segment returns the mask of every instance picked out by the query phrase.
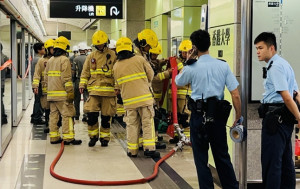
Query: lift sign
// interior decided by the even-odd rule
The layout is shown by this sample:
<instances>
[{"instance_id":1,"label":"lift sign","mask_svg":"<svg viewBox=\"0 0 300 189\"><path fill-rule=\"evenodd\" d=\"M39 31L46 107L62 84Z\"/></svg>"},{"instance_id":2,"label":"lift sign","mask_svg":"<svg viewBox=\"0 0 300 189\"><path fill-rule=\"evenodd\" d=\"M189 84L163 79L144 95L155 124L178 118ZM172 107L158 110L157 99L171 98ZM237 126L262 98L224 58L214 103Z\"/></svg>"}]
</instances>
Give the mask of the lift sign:
<instances>
[{"instance_id":1,"label":"lift sign","mask_svg":"<svg viewBox=\"0 0 300 189\"><path fill-rule=\"evenodd\" d=\"M118 19L122 19L123 17L123 7L122 0L89 0L85 2L84 1L70 0L50 0L50 18L90 18L88 19L95 18L99 18Z\"/></svg>"}]
</instances>

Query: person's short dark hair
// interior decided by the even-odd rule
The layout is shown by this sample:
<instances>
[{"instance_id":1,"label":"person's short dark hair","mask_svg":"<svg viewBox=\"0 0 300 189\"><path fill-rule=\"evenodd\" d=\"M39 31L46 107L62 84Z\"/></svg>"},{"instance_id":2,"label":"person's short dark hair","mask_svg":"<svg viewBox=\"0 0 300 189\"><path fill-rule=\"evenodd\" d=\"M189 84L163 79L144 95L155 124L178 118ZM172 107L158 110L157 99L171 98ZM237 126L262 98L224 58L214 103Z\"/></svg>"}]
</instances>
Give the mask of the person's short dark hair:
<instances>
[{"instance_id":1,"label":"person's short dark hair","mask_svg":"<svg viewBox=\"0 0 300 189\"><path fill-rule=\"evenodd\" d=\"M263 32L257 36L254 41L254 44L256 44L260 42L264 42L267 46L268 48L273 45L274 45L275 51L277 51L277 47L276 38L275 34L271 32Z\"/></svg>"},{"instance_id":2,"label":"person's short dark hair","mask_svg":"<svg viewBox=\"0 0 300 189\"><path fill-rule=\"evenodd\" d=\"M202 29L195 31L190 35L190 40L191 40L193 45L195 45L200 52L206 52L209 48L211 44L210 40L210 36L208 32L204 30L200 30Z\"/></svg>"},{"instance_id":3,"label":"person's short dark hair","mask_svg":"<svg viewBox=\"0 0 300 189\"><path fill-rule=\"evenodd\" d=\"M44 43L35 43L33 47L35 53L38 53L38 50L42 50L42 48L44 45Z\"/></svg>"}]
</instances>

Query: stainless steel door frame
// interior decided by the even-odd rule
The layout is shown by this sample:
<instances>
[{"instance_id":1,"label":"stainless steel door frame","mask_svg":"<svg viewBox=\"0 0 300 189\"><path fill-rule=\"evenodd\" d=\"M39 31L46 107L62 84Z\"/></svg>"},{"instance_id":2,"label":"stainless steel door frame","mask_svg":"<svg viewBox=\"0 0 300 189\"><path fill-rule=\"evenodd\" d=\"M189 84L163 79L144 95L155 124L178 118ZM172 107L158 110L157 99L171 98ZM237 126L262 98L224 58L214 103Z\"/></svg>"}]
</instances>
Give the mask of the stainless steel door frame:
<instances>
[{"instance_id":1,"label":"stainless steel door frame","mask_svg":"<svg viewBox=\"0 0 300 189\"><path fill-rule=\"evenodd\" d=\"M27 105L28 103L26 102L28 102L26 90L26 78L24 78L25 74L25 68L26 70L25 65L26 67L25 62L26 61L25 58L26 58L25 55L25 28L22 28L21 35L22 36L21 43L21 58L22 74L22 78L23 76L22 83L22 109L25 110L26 110Z\"/></svg>"},{"instance_id":2,"label":"stainless steel door frame","mask_svg":"<svg viewBox=\"0 0 300 189\"><path fill-rule=\"evenodd\" d=\"M18 67L16 65L15 67L15 71L12 70L11 73L11 98L12 122L12 126L17 126L18 122L17 117L18 119L17 110L17 71ZM17 25L16 21L11 19L11 32L10 30L11 38L11 54L12 64L17 65L17 38L16 33L17 35L16 26Z\"/></svg>"}]
</instances>

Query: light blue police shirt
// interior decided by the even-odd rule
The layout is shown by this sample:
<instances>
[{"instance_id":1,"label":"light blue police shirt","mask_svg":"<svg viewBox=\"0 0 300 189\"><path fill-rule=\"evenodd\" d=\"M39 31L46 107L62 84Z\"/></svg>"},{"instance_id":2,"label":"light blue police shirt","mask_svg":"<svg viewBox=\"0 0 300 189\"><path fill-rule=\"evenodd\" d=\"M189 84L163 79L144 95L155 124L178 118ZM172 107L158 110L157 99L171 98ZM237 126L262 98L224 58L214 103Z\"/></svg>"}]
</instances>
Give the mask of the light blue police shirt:
<instances>
[{"instance_id":1,"label":"light blue police shirt","mask_svg":"<svg viewBox=\"0 0 300 189\"><path fill-rule=\"evenodd\" d=\"M293 98L293 92L294 90L298 90L298 86L296 81L295 78L294 72L292 68L288 62L277 54L275 54L268 62L266 67L268 67L273 60L273 64L267 72L267 77L264 81L264 87L265 91L263 94L263 98L260 103L283 103L283 100L279 92L287 90Z\"/></svg>"},{"instance_id":2,"label":"light blue police shirt","mask_svg":"<svg viewBox=\"0 0 300 189\"><path fill-rule=\"evenodd\" d=\"M199 57L198 61L191 65L185 66L184 67L181 73L178 74L175 79L176 85L180 86L184 86L188 84L191 84L192 91L191 96L192 100L205 99L215 96L220 100L224 99L224 92L225 84L229 91L232 91L237 88L239 84L235 77L231 71L229 65L225 62L214 58L209 55L210 54L206 54Z\"/></svg>"}]
</instances>

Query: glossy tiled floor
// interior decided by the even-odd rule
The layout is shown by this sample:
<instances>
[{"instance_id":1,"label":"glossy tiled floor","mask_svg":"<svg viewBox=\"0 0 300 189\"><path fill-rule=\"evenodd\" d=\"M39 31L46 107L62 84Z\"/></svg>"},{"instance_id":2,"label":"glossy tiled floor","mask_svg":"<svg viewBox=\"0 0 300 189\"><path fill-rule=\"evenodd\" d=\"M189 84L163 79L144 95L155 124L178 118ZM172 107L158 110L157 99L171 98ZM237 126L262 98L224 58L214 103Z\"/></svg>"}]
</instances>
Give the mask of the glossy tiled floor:
<instances>
[{"instance_id":1,"label":"glossy tiled floor","mask_svg":"<svg viewBox=\"0 0 300 189\"><path fill-rule=\"evenodd\" d=\"M144 158L142 154L137 158L132 159L127 156L124 147L124 142L125 130L118 125L114 125L112 129L112 135L109 147L105 148L101 147L99 141L95 147L90 148L87 144L89 140L86 125L80 121L76 121L75 128L76 138L84 140L81 146L66 146L63 155L55 169L58 174L73 178L91 180L120 180L135 179L151 175L154 163L154 159ZM60 144L55 145L51 145L49 141L49 135L46 140L41 140L35 137L41 134L35 134L31 131L42 128L34 126L30 123L30 116L32 112L33 100L27 109L14 133L11 141L0 161L0 188L6 189L21 188L66 188L78 189L89 188L100 188L95 186L80 185L68 183L58 180L51 176L49 170L50 165L60 149ZM175 173L179 175L183 181L187 182L190 188L198 188L198 184L192 154L190 147L186 147L184 151L178 152L167 160L167 164L174 169ZM106 186L101 188L180 188L180 186L176 185L161 168L157 179L149 183L143 184L124 186ZM29 158L43 158L42 165L37 163L40 161L34 161ZM166 150L161 151L162 155L166 154L173 146L169 146ZM30 170L42 171L43 175L37 172L28 174ZM30 182L23 178L31 178ZM35 184L39 181L41 185Z\"/></svg>"},{"instance_id":2,"label":"glossy tiled floor","mask_svg":"<svg viewBox=\"0 0 300 189\"><path fill-rule=\"evenodd\" d=\"M26 112L25 111L20 123L16 128L11 141L3 156L0 160L0 189L36 188L40 189L67 188L77 189L96 188L100 186L92 186L67 183L56 179L50 175L49 169L60 148L60 144L55 145L51 145L49 141L49 136L43 134L43 127L30 125L30 117L32 110L33 101L32 100ZM111 131L112 135L108 148L101 147L99 142L92 148L87 145L89 140L86 125L80 121L76 121L75 126L76 138L84 140L81 146L66 146L62 157L56 167L55 172L61 175L78 179L99 181L100 180L128 180L141 178L151 175L155 161L152 159L143 157L141 152L138 158L128 158L125 151L126 146L125 135L125 130L117 124L113 124ZM127 188L148 189L152 188L156 189L165 188L199 188L193 158L191 147L185 146L184 150L177 152L161 165L158 176L155 180L145 184L118 186L103 186L100 188ZM166 150L159 150L162 156L168 153L174 146L168 143ZM164 136L165 141L168 141L168 137ZM297 182L297 188L300 188L300 184ZM42 140L44 135L46 140ZM215 186L216 189L220 187Z\"/></svg>"}]
</instances>

